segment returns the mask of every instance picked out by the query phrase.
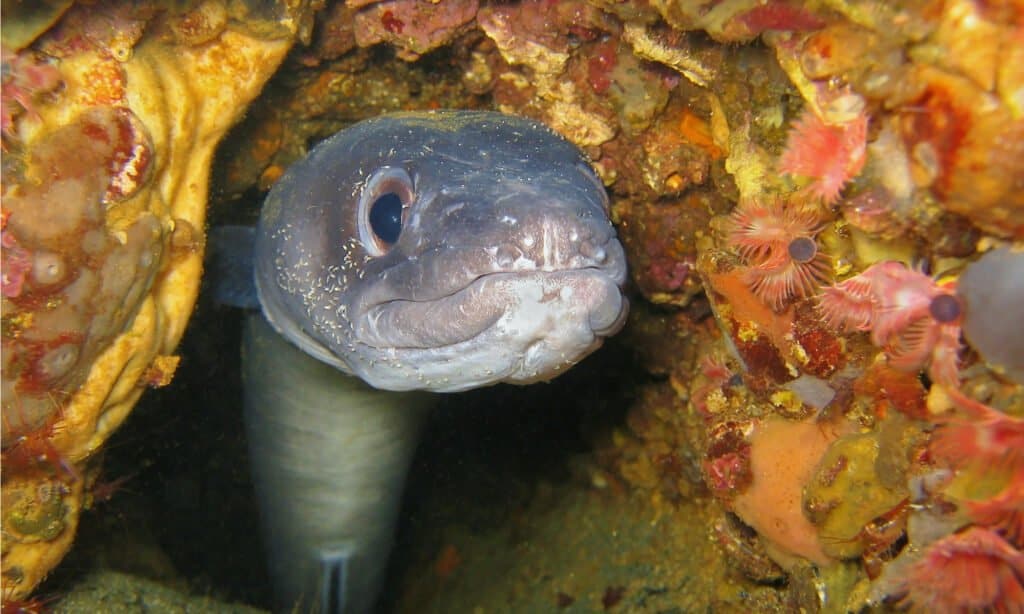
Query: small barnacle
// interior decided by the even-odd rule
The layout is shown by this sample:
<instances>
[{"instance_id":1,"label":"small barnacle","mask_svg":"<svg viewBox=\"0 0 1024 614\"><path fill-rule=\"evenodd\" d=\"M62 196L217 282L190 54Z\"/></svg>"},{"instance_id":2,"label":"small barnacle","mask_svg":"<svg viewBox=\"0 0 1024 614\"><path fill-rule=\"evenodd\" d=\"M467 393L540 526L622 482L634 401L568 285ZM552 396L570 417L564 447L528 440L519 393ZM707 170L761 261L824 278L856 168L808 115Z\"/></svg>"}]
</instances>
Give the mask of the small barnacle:
<instances>
[{"instance_id":1,"label":"small barnacle","mask_svg":"<svg viewBox=\"0 0 1024 614\"><path fill-rule=\"evenodd\" d=\"M851 95L839 98L846 103L842 113L831 113L828 122L810 109L806 110L790 129L785 149L779 161L779 168L783 173L808 177L811 181L806 188L807 193L827 203L835 202L846 183L863 169L866 158L867 115L863 111L863 100Z\"/></svg>"},{"instance_id":2,"label":"small barnacle","mask_svg":"<svg viewBox=\"0 0 1024 614\"><path fill-rule=\"evenodd\" d=\"M732 214L730 220L732 228L729 234L729 243L735 247L748 266L744 274L745 281L759 298L774 309L781 310L789 299L812 296L820 284L827 279L831 268L829 259L819 248L815 240L823 225L817 214L812 211L792 207L786 208L776 201L769 204L741 203Z\"/></svg>"},{"instance_id":3,"label":"small barnacle","mask_svg":"<svg viewBox=\"0 0 1024 614\"><path fill-rule=\"evenodd\" d=\"M54 380L66 374L75 366L80 354L81 345L73 340L69 342L58 345L44 354L36 363L36 368L40 377L48 381Z\"/></svg>"},{"instance_id":4,"label":"small barnacle","mask_svg":"<svg viewBox=\"0 0 1024 614\"><path fill-rule=\"evenodd\" d=\"M34 282L43 286L51 286L59 283L64 280L68 273L68 268L64 258L58 253L47 251L40 251L35 256L32 263L32 277Z\"/></svg>"}]
</instances>

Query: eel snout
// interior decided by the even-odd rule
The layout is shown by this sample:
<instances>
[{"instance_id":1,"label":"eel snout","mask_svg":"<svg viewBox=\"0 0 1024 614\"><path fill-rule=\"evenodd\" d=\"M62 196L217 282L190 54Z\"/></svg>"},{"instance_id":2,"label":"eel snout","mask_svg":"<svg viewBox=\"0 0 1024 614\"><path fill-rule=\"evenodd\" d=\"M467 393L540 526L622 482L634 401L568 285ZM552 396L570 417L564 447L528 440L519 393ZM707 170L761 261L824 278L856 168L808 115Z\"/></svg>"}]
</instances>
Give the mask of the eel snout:
<instances>
[{"instance_id":1,"label":"eel snout","mask_svg":"<svg viewBox=\"0 0 1024 614\"><path fill-rule=\"evenodd\" d=\"M460 206L454 213L443 214L447 225L435 235L444 237L446 249L429 249L394 267L348 311L354 323L353 335L366 347L389 348L385 361L373 356L372 367L356 361L350 362L355 372L376 387L390 389L424 388L446 392L468 389L500 381L521 384L554 378L594 350L623 326L629 306L621 290L627 273L624 252L597 199L588 208L568 199L554 203L550 198L540 202L493 206L484 221L482 207ZM399 366L388 369L388 359ZM415 368L416 377L407 376Z\"/></svg>"}]
</instances>

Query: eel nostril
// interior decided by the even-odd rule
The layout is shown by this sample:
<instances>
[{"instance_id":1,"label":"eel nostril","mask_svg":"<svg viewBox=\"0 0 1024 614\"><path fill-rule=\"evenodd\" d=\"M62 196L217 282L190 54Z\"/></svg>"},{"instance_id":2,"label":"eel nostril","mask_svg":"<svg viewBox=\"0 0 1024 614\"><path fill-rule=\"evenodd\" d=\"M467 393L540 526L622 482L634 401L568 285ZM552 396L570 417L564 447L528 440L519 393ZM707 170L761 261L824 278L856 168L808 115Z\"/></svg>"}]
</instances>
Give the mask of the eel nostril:
<instances>
[{"instance_id":1,"label":"eel nostril","mask_svg":"<svg viewBox=\"0 0 1024 614\"><path fill-rule=\"evenodd\" d=\"M581 255L599 264L605 262L607 256L607 252L603 247L595 245L589 241L583 241L580 246L579 251Z\"/></svg>"},{"instance_id":2,"label":"eel nostril","mask_svg":"<svg viewBox=\"0 0 1024 614\"><path fill-rule=\"evenodd\" d=\"M503 245L498 248L495 257L495 261L498 266L502 268L511 268L521 253L519 250L507 245Z\"/></svg>"}]
</instances>

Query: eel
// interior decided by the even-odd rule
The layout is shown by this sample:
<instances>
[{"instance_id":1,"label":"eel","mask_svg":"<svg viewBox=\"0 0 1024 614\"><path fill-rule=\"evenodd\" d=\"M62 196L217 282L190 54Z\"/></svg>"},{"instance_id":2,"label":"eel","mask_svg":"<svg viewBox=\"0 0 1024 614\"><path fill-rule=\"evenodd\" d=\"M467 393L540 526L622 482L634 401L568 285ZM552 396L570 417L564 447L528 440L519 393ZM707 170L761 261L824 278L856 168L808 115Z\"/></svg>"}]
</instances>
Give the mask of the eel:
<instances>
[{"instance_id":1,"label":"eel","mask_svg":"<svg viewBox=\"0 0 1024 614\"><path fill-rule=\"evenodd\" d=\"M579 150L539 122L494 112L452 110L387 115L360 122L324 140L283 174L266 198L252 242L252 273L260 308L247 317L243 348L244 405L250 457L277 611L364 612L372 610L381 588L405 478L433 392L454 392L500 383L527 384L551 379L577 363L623 326L628 310L625 256L609 218L609 203L603 185Z\"/></svg>"}]
</instances>

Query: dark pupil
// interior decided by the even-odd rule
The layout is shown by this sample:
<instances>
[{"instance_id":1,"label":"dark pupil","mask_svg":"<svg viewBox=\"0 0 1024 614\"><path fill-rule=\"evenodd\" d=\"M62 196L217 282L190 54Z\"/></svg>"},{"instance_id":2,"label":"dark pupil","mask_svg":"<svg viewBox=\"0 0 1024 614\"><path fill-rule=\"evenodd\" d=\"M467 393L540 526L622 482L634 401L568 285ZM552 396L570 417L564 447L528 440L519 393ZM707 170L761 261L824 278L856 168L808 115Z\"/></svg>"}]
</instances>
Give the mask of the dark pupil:
<instances>
[{"instance_id":1,"label":"dark pupil","mask_svg":"<svg viewBox=\"0 0 1024 614\"><path fill-rule=\"evenodd\" d=\"M942 294L932 299L929 306L929 310L932 316L937 322L944 323L952 322L960 316L961 310L960 304L957 298L948 294Z\"/></svg>"},{"instance_id":2,"label":"dark pupil","mask_svg":"<svg viewBox=\"0 0 1024 614\"><path fill-rule=\"evenodd\" d=\"M391 245L397 241L402 229L402 201L396 193L386 193L378 197L371 207L369 214L369 222L372 230L381 241Z\"/></svg>"}]
</instances>

